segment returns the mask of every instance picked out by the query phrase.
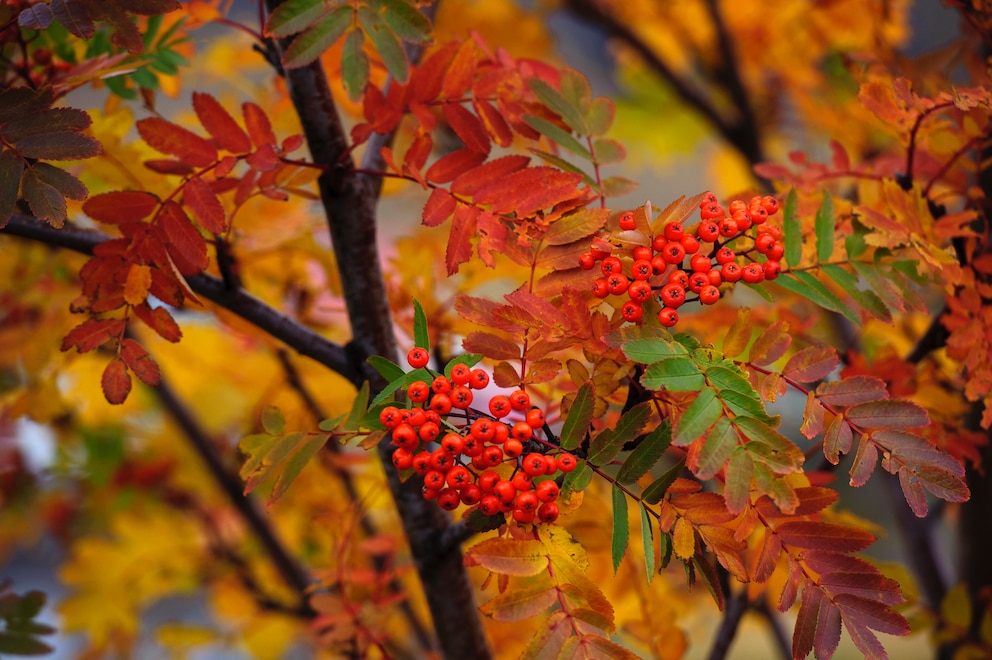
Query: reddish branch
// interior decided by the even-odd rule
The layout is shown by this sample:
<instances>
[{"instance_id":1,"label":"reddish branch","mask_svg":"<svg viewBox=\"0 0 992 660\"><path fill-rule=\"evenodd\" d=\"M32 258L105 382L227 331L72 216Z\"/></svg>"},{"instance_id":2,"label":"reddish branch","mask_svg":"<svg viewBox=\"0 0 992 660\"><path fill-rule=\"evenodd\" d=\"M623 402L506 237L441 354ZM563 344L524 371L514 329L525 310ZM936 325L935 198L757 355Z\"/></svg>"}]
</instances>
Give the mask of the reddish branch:
<instances>
[{"instance_id":1,"label":"reddish branch","mask_svg":"<svg viewBox=\"0 0 992 660\"><path fill-rule=\"evenodd\" d=\"M394 360L398 352L377 247L375 205L378 191L367 179L356 173L347 137L321 64L317 61L307 66L286 70L286 79L289 95L298 115L314 162L331 167L318 178L318 187L329 227L342 284L354 344L361 358L375 353ZM439 552L439 538L450 525L449 516L432 502L424 500L416 479L402 483L391 463L389 444L380 443L379 451L430 609L441 651L446 658L486 658L492 655L476 608L473 591L458 546ZM373 392L380 391L386 383L373 369L365 369ZM266 0L266 8L270 12L281 4L281 0ZM276 45L281 50L286 44Z\"/></svg>"}]
</instances>

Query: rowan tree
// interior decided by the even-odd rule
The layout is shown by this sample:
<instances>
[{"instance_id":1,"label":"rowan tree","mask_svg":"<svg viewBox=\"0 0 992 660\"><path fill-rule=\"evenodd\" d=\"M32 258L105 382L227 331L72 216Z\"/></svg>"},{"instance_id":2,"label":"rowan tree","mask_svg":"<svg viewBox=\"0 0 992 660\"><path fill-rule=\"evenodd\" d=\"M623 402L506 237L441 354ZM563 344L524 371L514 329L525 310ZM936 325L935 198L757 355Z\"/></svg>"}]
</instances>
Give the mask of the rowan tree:
<instances>
[{"instance_id":1,"label":"rowan tree","mask_svg":"<svg viewBox=\"0 0 992 660\"><path fill-rule=\"evenodd\" d=\"M0 375L0 527L7 552L54 537L66 552L58 575L68 594L56 603L60 632L85 634L87 658L129 654L145 633L174 654L227 645L261 658L281 657L294 645L327 657L551 658L725 656L733 643L786 657L833 657L843 636L865 657L885 658L900 635L921 634L939 658L982 657L992 653L991 490L983 468L992 418L992 265L988 237L991 12L982 2L946 1L961 23L956 41L921 57L906 56L910 6L901 2L678 2L570 0L560 3L268 0L247 6L223 0L10 0L0 8ZM38 621L46 594L19 588L15 574L0 589L0 653L44 654L56 629ZM607 46L615 98L598 95L586 74L556 56L548 26L562 14L592 27ZM712 175L676 193L638 188L633 161L678 163L705 143ZM143 614L155 603L181 594L204 599L210 618L143 627ZM869 549L883 531L899 539L906 564L880 561ZM46 465L31 465L29 445L46 437L56 450ZM891 496L867 518L859 487ZM960 553L944 558L938 542L952 534Z\"/></svg>"}]
</instances>

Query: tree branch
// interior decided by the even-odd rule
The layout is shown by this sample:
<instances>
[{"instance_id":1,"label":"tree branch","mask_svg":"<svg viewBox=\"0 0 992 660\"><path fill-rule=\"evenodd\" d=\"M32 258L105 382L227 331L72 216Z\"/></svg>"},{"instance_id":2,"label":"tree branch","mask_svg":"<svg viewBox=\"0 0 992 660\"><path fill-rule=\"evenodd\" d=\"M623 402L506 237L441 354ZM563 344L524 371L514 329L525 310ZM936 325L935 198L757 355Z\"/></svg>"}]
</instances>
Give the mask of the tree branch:
<instances>
[{"instance_id":1,"label":"tree branch","mask_svg":"<svg viewBox=\"0 0 992 660\"><path fill-rule=\"evenodd\" d=\"M741 589L728 600L720 625L714 638L714 643L708 656L708 660L722 660L726 658L743 616L748 607L747 593L745 589Z\"/></svg>"},{"instance_id":2,"label":"tree branch","mask_svg":"<svg viewBox=\"0 0 992 660\"><path fill-rule=\"evenodd\" d=\"M200 274L187 278L187 283L194 292L235 314L288 345L299 353L315 360L353 382L360 380L359 373L344 348L332 342L241 289L230 290L221 279L205 274ZM15 213L6 227L0 232L25 238L91 255L95 246L113 237L101 232L69 227L55 229L31 217Z\"/></svg>"},{"instance_id":3,"label":"tree branch","mask_svg":"<svg viewBox=\"0 0 992 660\"><path fill-rule=\"evenodd\" d=\"M398 353L377 245L375 207L377 192L355 169L346 135L322 65L317 61L306 66L287 70L286 78L289 95L298 115L314 162L327 168L318 179L318 186L329 228L341 279L354 345L394 360ZM473 589L464 566L459 548L440 554L436 553L437 539L450 524L449 516L434 503L423 499L418 478L402 483L390 459L391 449L388 443L380 443L378 449L432 616L442 653L448 659L492 657L475 604ZM386 382L371 368L365 370L373 393L381 390ZM281 0L265 0L269 13L281 4ZM288 45L283 41L275 44L280 51Z\"/></svg>"}]
</instances>

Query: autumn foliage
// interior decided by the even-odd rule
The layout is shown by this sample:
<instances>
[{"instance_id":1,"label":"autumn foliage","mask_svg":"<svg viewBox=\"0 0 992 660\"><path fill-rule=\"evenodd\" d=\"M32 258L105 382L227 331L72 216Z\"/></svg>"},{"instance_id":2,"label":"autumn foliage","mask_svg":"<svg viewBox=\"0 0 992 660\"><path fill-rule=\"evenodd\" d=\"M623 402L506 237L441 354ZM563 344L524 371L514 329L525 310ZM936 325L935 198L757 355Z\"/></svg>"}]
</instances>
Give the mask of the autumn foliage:
<instances>
[{"instance_id":1,"label":"autumn foliage","mask_svg":"<svg viewBox=\"0 0 992 660\"><path fill-rule=\"evenodd\" d=\"M992 653L992 579L980 550L989 542L988 432L992 422L992 267L988 236L991 14L981 3L947 2L961 29L953 44L915 60L904 54L910 8L902 2L782 3L770 17L767 3L570 1L526 10L508 2L269 0L246 9L222 0L18 0L0 7L0 275L0 532L9 548L29 548L44 532L64 547L57 629L86 634L86 657L133 653L153 603L180 594L205 600L210 617L155 625L155 641L174 652L229 644L260 658L280 657L295 644L330 657L680 658L693 646L723 658L732 642L794 658L835 656L844 637L865 658L901 657L896 636L927 635L943 658ZM617 98L597 95L601 80L555 59L544 24L554 10L590 23L610 44ZM0 585L0 653L46 653L55 628L38 620L46 595L20 586ZM678 161L703 141L712 144L713 180L664 194L639 187L632 162ZM936 554L937 520L948 522L963 553L958 565ZM908 565L880 560L872 545L891 526ZM888 512L863 505L862 486L891 495ZM56 449L36 466L28 446L36 436ZM763 634L739 628L744 612L757 614ZM690 618L709 619L704 637Z\"/></svg>"}]
</instances>

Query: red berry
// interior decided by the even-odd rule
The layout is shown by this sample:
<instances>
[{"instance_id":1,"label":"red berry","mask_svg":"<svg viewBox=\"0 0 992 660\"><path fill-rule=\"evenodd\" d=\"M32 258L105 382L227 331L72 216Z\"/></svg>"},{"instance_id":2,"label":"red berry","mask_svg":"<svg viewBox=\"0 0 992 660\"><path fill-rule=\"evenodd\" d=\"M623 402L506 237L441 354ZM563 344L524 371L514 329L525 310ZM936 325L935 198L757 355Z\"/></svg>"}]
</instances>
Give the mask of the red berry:
<instances>
[{"instance_id":1,"label":"red berry","mask_svg":"<svg viewBox=\"0 0 992 660\"><path fill-rule=\"evenodd\" d=\"M531 400L529 395L526 391L521 389L513 392L510 396L510 402L513 409L519 412L523 412L529 410L531 406Z\"/></svg>"},{"instance_id":2,"label":"red berry","mask_svg":"<svg viewBox=\"0 0 992 660\"><path fill-rule=\"evenodd\" d=\"M678 312L674 309L666 307L659 312L659 321L663 327L672 327L677 324L679 317Z\"/></svg>"},{"instance_id":3,"label":"red berry","mask_svg":"<svg viewBox=\"0 0 992 660\"><path fill-rule=\"evenodd\" d=\"M578 262L580 267L584 270L591 270L595 267L596 261L591 253L583 253L579 258Z\"/></svg>"},{"instance_id":4,"label":"red berry","mask_svg":"<svg viewBox=\"0 0 992 660\"><path fill-rule=\"evenodd\" d=\"M535 491L538 499L542 502L551 502L557 499L559 492L559 488L557 484L554 480L546 480L539 483L536 487Z\"/></svg>"},{"instance_id":5,"label":"red berry","mask_svg":"<svg viewBox=\"0 0 992 660\"><path fill-rule=\"evenodd\" d=\"M632 275L634 280L645 281L651 278L653 274L653 268L651 262L648 260L642 259L634 262L632 266Z\"/></svg>"},{"instance_id":6,"label":"red berry","mask_svg":"<svg viewBox=\"0 0 992 660\"><path fill-rule=\"evenodd\" d=\"M737 223L739 231L744 232L751 228L753 224L753 220L750 214L745 208L732 214L732 219Z\"/></svg>"},{"instance_id":7,"label":"red berry","mask_svg":"<svg viewBox=\"0 0 992 660\"><path fill-rule=\"evenodd\" d=\"M431 410L432 411L439 415L446 415L451 412L452 405L450 397L446 394L442 393L440 394L436 394L432 397L429 405Z\"/></svg>"},{"instance_id":8,"label":"red berry","mask_svg":"<svg viewBox=\"0 0 992 660\"><path fill-rule=\"evenodd\" d=\"M593 284L592 291L594 296L601 299L609 296L609 289L607 281L605 278L598 278Z\"/></svg>"},{"instance_id":9,"label":"red berry","mask_svg":"<svg viewBox=\"0 0 992 660\"><path fill-rule=\"evenodd\" d=\"M463 438L463 443L462 454L473 459L481 456L485 448L485 443L473 435L468 435Z\"/></svg>"},{"instance_id":10,"label":"red berry","mask_svg":"<svg viewBox=\"0 0 992 660\"><path fill-rule=\"evenodd\" d=\"M771 260L764 263L763 266L764 278L767 280L773 280L777 278L781 271L781 267L780 262Z\"/></svg>"},{"instance_id":11,"label":"red berry","mask_svg":"<svg viewBox=\"0 0 992 660\"><path fill-rule=\"evenodd\" d=\"M554 522L559 516L560 511L558 505L554 502L544 502L539 508L537 512L537 517L541 522L548 523Z\"/></svg>"},{"instance_id":12,"label":"red berry","mask_svg":"<svg viewBox=\"0 0 992 660\"><path fill-rule=\"evenodd\" d=\"M525 474L532 477L537 476L543 476L545 468L545 463L543 454L537 453L531 453L524 457L521 464Z\"/></svg>"},{"instance_id":13,"label":"red berry","mask_svg":"<svg viewBox=\"0 0 992 660\"><path fill-rule=\"evenodd\" d=\"M670 283L678 284L684 288L688 283L688 274L684 270L678 269L670 273L669 280Z\"/></svg>"},{"instance_id":14,"label":"red berry","mask_svg":"<svg viewBox=\"0 0 992 660\"><path fill-rule=\"evenodd\" d=\"M718 203L718 199L716 195L710 191L703 192L702 200L700 204L701 208L704 204L713 203Z\"/></svg>"},{"instance_id":15,"label":"red berry","mask_svg":"<svg viewBox=\"0 0 992 660\"><path fill-rule=\"evenodd\" d=\"M444 473L451 469L454 465L453 457L442 448L438 448L430 453L430 459L429 464L432 470Z\"/></svg>"},{"instance_id":16,"label":"red berry","mask_svg":"<svg viewBox=\"0 0 992 660\"><path fill-rule=\"evenodd\" d=\"M710 285L709 277L706 272L694 272L689 279L688 289L695 293L699 293L704 286Z\"/></svg>"},{"instance_id":17,"label":"red berry","mask_svg":"<svg viewBox=\"0 0 992 660\"><path fill-rule=\"evenodd\" d=\"M399 470L404 470L412 468L413 459L413 455L410 450L400 447L393 451L391 459L395 467Z\"/></svg>"},{"instance_id":18,"label":"red berry","mask_svg":"<svg viewBox=\"0 0 992 660\"><path fill-rule=\"evenodd\" d=\"M424 476L424 486L433 489L439 489L445 486L445 477L442 472L435 470L428 470Z\"/></svg>"},{"instance_id":19,"label":"red berry","mask_svg":"<svg viewBox=\"0 0 992 660\"><path fill-rule=\"evenodd\" d=\"M532 428L537 429L542 428L546 422L544 412L540 409L535 407L527 411L525 420Z\"/></svg>"},{"instance_id":20,"label":"red berry","mask_svg":"<svg viewBox=\"0 0 992 660\"><path fill-rule=\"evenodd\" d=\"M665 271L669 266L668 262L664 259L662 255L656 255L651 259L651 263L652 271L654 275L659 275Z\"/></svg>"},{"instance_id":21,"label":"red berry","mask_svg":"<svg viewBox=\"0 0 992 660\"><path fill-rule=\"evenodd\" d=\"M495 426L495 431L494 436L491 442L494 444L503 444L509 439L509 428L506 424L500 423Z\"/></svg>"},{"instance_id":22,"label":"red berry","mask_svg":"<svg viewBox=\"0 0 992 660\"><path fill-rule=\"evenodd\" d=\"M742 267L734 262L723 265L721 272L721 276L723 281L731 283L736 282L741 279L743 271Z\"/></svg>"},{"instance_id":23,"label":"red berry","mask_svg":"<svg viewBox=\"0 0 992 660\"><path fill-rule=\"evenodd\" d=\"M589 250L596 261L600 261L611 255L610 252L605 250L599 250L594 248Z\"/></svg>"},{"instance_id":24,"label":"red berry","mask_svg":"<svg viewBox=\"0 0 992 660\"><path fill-rule=\"evenodd\" d=\"M699 296L701 304L714 304L719 300L720 296L719 290L716 286L708 285L699 290Z\"/></svg>"},{"instance_id":25,"label":"red berry","mask_svg":"<svg viewBox=\"0 0 992 660\"><path fill-rule=\"evenodd\" d=\"M686 255L686 251L680 242L672 242L666 244L661 254L665 261L669 264L680 264L684 259Z\"/></svg>"},{"instance_id":26,"label":"red berry","mask_svg":"<svg viewBox=\"0 0 992 660\"><path fill-rule=\"evenodd\" d=\"M484 515L491 516L500 512L500 502L498 498L493 495L487 495L482 497L479 503L479 509Z\"/></svg>"},{"instance_id":27,"label":"red berry","mask_svg":"<svg viewBox=\"0 0 992 660\"><path fill-rule=\"evenodd\" d=\"M625 293L627 291L630 281L627 276L621 273L617 273L609 276L607 279L607 288L611 294L618 295Z\"/></svg>"},{"instance_id":28,"label":"red berry","mask_svg":"<svg viewBox=\"0 0 992 660\"><path fill-rule=\"evenodd\" d=\"M728 207L728 212L732 215L740 211L747 211L748 207L748 204L742 200L737 199L731 202Z\"/></svg>"},{"instance_id":29,"label":"red berry","mask_svg":"<svg viewBox=\"0 0 992 660\"><path fill-rule=\"evenodd\" d=\"M523 451L523 445L521 441L515 438L509 438L504 441L503 446L504 455L510 458L515 458L521 455Z\"/></svg>"},{"instance_id":30,"label":"red berry","mask_svg":"<svg viewBox=\"0 0 992 660\"><path fill-rule=\"evenodd\" d=\"M663 251L668 243L667 239L661 234L655 236L652 240L652 247L653 251L659 253Z\"/></svg>"},{"instance_id":31,"label":"red berry","mask_svg":"<svg viewBox=\"0 0 992 660\"><path fill-rule=\"evenodd\" d=\"M461 501L458 491L453 488L442 488L438 493L436 499L438 504L445 510L453 510L458 507Z\"/></svg>"},{"instance_id":32,"label":"red berry","mask_svg":"<svg viewBox=\"0 0 992 660\"><path fill-rule=\"evenodd\" d=\"M492 470L486 470L479 475L477 482L484 494L491 494L495 485L499 482L501 478L498 473Z\"/></svg>"},{"instance_id":33,"label":"red berry","mask_svg":"<svg viewBox=\"0 0 992 660\"><path fill-rule=\"evenodd\" d=\"M641 280L636 280L630 284L627 291L628 295L632 301L641 302L647 301L652 296L652 286L645 281Z\"/></svg>"},{"instance_id":34,"label":"red berry","mask_svg":"<svg viewBox=\"0 0 992 660\"><path fill-rule=\"evenodd\" d=\"M498 446L492 445L485 448L482 454L483 462L490 467L494 467L502 463L504 454L503 449Z\"/></svg>"},{"instance_id":35,"label":"red berry","mask_svg":"<svg viewBox=\"0 0 992 660\"><path fill-rule=\"evenodd\" d=\"M478 418L471 424L470 431L471 435L484 442L492 440L495 434L495 427L501 423L484 418Z\"/></svg>"},{"instance_id":36,"label":"red berry","mask_svg":"<svg viewBox=\"0 0 992 660\"><path fill-rule=\"evenodd\" d=\"M472 391L464 385L460 385L452 389L451 397L452 407L460 409L466 409L471 405L473 398Z\"/></svg>"},{"instance_id":37,"label":"red berry","mask_svg":"<svg viewBox=\"0 0 992 660\"><path fill-rule=\"evenodd\" d=\"M415 347L408 352L407 359L409 365L415 369L425 367L429 361L429 352L425 349L421 347Z\"/></svg>"},{"instance_id":38,"label":"red berry","mask_svg":"<svg viewBox=\"0 0 992 660\"><path fill-rule=\"evenodd\" d=\"M779 202L774 196L764 196L761 200L761 206L766 212L768 216L776 214L779 208Z\"/></svg>"},{"instance_id":39,"label":"red berry","mask_svg":"<svg viewBox=\"0 0 992 660\"><path fill-rule=\"evenodd\" d=\"M415 408L407 412L409 413L406 419L407 423L416 428L427 421L426 412L420 408Z\"/></svg>"},{"instance_id":40,"label":"red berry","mask_svg":"<svg viewBox=\"0 0 992 660\"><path fill-rule=\"evenodd\" d=\"M769 260L776 261L781 260L784 255L784 251L785 249L783 244L776 241L769 248L766 254Z\"/></svg>"},{"instance_id":41,"label":"red berry","mask_svg":"<svg viewBox=\"0 0 992 660\"><path fill-rule=\"evenodd\" d=\"M412 450L418 446L419 442L417 434L413 427L407 423L401 423L392 430L392 441L395 445Z\"/></svg>"},{"instance_id":42,"label":"red berry","mask_svg":"<svg viewBox=\"0 0 992 660\"><path fill-rule=\"evenodd\" d=\"M545 475L553 475L558 469L557 465L557 461L555 457L550 455L545 455Z\"/></svg>"},{"instance_id":43,"label":"red berry","mask_svg":"<svg viewBox=\"0 0 992 660\"><path fill-rule=\"evenodd\" d=\"M715 242L719 236L719 228L717 224L713 222L701 222L697 227L696 233L700 241L707 242Z\"/></svg>"},{"instance_id":44,"label":"red berry","mask_svg":"<svg viewBox=\"0 0 992 660\"><path fill-rule=\"evenodd\" d=\"M767 219L769 214L767 210L760 206L750 206L749 211L754 225L762 225Z\"/></svg>"},{"instance_id":45,"label":"red berry","mask_svg":"<svg viewBox=\"0 0 992 660\"><path fill-rule=\"evenodd\" d=\"M463 363L457 363L451 367L450 376L451 382L455 385L466 385L469 381L471 377L471 368L467 365Z\"/></svg>"},{"instance_id":46,"label":"red berry","mask_svg":"<svg viewBox=\"0 0 992 660\"><path fill-rule=\"evenodd\" d=\"M489 410L492 415L497 418L501 418L507 415L511 410L511 402L509 398L503 395L497 395L492 398L489 403Z\"/></svg>"},{"instance_id":47,"label":"red berry","mask_svg":"<svg viewBox=\"0 0 992 660\"><path fill-rule=\"evenodd\" d=\"M522 442L529 440L533 435L533 427L526 422L516 422L511 429L511 437Z\"/></svg>"},{"instance_id":48,"label":"red berry","mask_svg":"<svg viewBox=\"0 0 992 660\"><path fill-rule=\"evenodd\" d=\"M429 486L424 485L422 489L422 495L425 500L436 500L440 489L432 488L427 487Z\"/></svg>"},{"instance_id":49,"label":"red berry","mask_svg":"<svg viewBox=\"0 0 992 660\"><path fill-rule=\"evenodd\" d=\"M725 214L723 208L715 202L704 202L700 209L700 217L704 220L718 218L722 217Z\"/></svg>"},{"instance_id":50,"label":"red berry","mask_svg":"<svg viewBox=\"0 0 992 660\"><path fill-rule=\"evenodd\" d=\"M431 384L431 388L434 393L446 393L450 392L452 386L450 381L447 377L440 375L434 378Z\"/></svg>"},{"instance_id":51,"label":"red berry","mask_svg":"<svg viewBox=\"0 0 992 660\"><path fill-rule=\"evenodd\" d=\"M413 456L412 467L415 472L419 474L426 474L430 468L430 453L426 451L421 451Z\"/></svg>"},{"instance_id":52,"label":"red berry","mask_svg":"<svg viewBox=\"0 0 992 660\"><path fill-rule=\"evenodd\" d=\"M736 258L736 253L731 248L724 246L718 250L715 256L717 263L721 265L734 261Z\"/></svg>"},{"instance_id":53,"label":"red berry","mask_svg":"<svg viewBox=\"0 0 992 660\"><path fill-rule=\"evenodd\" d=\"M515 521L522 524L528 524L533 522L536 516L536 511L533 510L527 511L517 508L512 508L512 515Z\"/></svg>"},{"instance_id":54,"label":"red berry","mask_svg":"<svg viewBox=\"0 0 992 660\"><path fill-rule=\"evenodd\" d=\"M525 490L517 494L515 501L515 508L526 511L536 511L540 503L535 492L532 490Z\"/></svg>"},{"instance_id":55,"label":"red berry","mask_svg":"<svg viewBox=\"0 0 992 660\"><path fill-rule=\"evenodd\" d=\"M769 233L760 233L755 240L755 249L762 254L766 254L775 242L775 238Z\"/></svg>"},{"instance_id":56,"label":"red berry","mask_svg":"<svg viewBox=\"0 0 992 660\"><path fill-rule=\"evenodd\" d=\"M743 281L747 283L761 283L764 279L764 271L762 265L755 263L751 263L743 268L742 277Z\"/></svg>"},{"instance_id":57,"label":"red berry","mask_svg":"<svg viewBox=\"0 0 992 660\"><path fill-rule=\"evenodd\" d=\"M651 247L645 246L638 246L633 248L632 253L632 257L635 261L644 260L649 261L653 255L653 251Z\"/></svg>"},{"instance_id":58,"label":"red berry","mask_svg":"<svg viewBox=\"0 0 992 660\"><path fill-rule=\"evenodd\" d=\"M418 434L421 439L426 442L433 442L440 434L440 427L435 422L426 422L421 425L418 431Z\"/></svg>"},{"instance_id":59,"label":"red berry","mask_svg":"<svg viewBox=\"0 0 992 660\"><path fill-rule=\"evenodd\" d=\"M449 470L446 475L446 483L451 487L457 489L463 488L471 484L473 480L470 472L464 466L456 465Z\"/></svg>"},{"instance_id":60,"label":"red berry","mask_svg":"<svg viewBox=\"0 0 992 660\"><path fill-rule=\"evenodd\" d=\"M464 448L464 438L456 433L450 432L445 434L441 441L441 448L448 453L454 456L461 454Z\"/></svg>"},{"instance_id":61,"label":"red berry","mask_svg":"<svg viewBox=\"0 0 992 660\"><path fill-rule=\"evenodd\" d=\"M679 242L683 247L687 255L692 255L697 253L701 247L696 237L689 235L684 235Z\"/></svg>"},{"instance_id":62,"label":"red berry","mask_svg":"<svg viewBox=\"0 0 992 660\"><path fill-rule=\"evenodd\" d=\"M625 302L621 308L621 316L625 321L633 323L640 321L643 317L643 307L640 303L633 300L630 300Z\"/></svg>"},{"instance_id":63,"label":"red berry","mask_svg":"<svg viewBox=\"0 0 992 660\"><path fill-rule=\"evenodd\" d=\"M697 254L692 257L689 264L693 272L706 272L713 266L710 257L701 254Z\"/></svg>"},{"instance_id":64,"label":"red berry","mask_svg":"<svg viewBox=\"0 0 992 660\"><path fill-rule=\"evenodd\" d=\"M476 484L469 484L460 490L460 498L462 503L469 506L475 505L481 501L482 495L481 489Z\"/></svg>"},{"instance_id":65,"label":"red berry","mask_svg":"<svg viewBox=\"0 0 992 660\"><path fill-rule=\"evenodd\" d=\"M675 284L669 284L662 288L661 293L661 300L665 306L673 309L682 305L685 300L685 290L681 285Z\"/></svg>"},{"instance_id":66,"label":"red berry","mask_svg":"<svg viewBox=\"0 0 992 660\"><path fill-rule=\"evenodd\" d=\"M399 409L394 406L387 406L380 411L379 418L381 424L387 429L394 429L401 421L401 414Z\"/></svg>"},{"instance_id":67,"label":"red berry","mask_svg":"<svg viewBox=\"0 0 992 660\"><path fill-rule=\"evenodd\" d=\"M719 286L722 282L722 278L721 271L714 268L707 272L706 274L709 280L709 283L714 286Z\"/></svg>"},{"instance_id":68,"label":"red berry","mask_svg":"<svg viewBox=\"0 0 992 660\"><path fill-rule=\"evenodd\" d=\"M577 459L572 453L563 453L558 455L557 460L557 465L558 469L565 473L572 472L577 466Z\"/></svg>"},{"instance_id":69,"label":"red berry","mask_svg":"<svg viewBox=\"0 0 992 660\"><path fill-rule=\"evenodd\" d=\"M718 225L720 235L726 238L734 237L738 232L738 223L731 218L723 218Z\"/></svg>"},{"instance_id":70,"label":"red berry","mask_svg":"<svg viewBox=\"0 0 992 660\"><path fill-rule=\"evenodd\" d=\"M663 231L666 239L670 241L679 241L684 235L684 228L682 223L673 221L666 224Z\"/></svg>"},{"instance_id":71,"label":"red berry","mask_svg":"<svg viewBox=\"0 0 992 660\"><path fill-rule=\"evenodd\" d=\"M633 213L628 211L624 213L620 216L619 222L619 226L621 230L633 230L636 226Z\"/></svg>"},{"instance_id":72,"label":"red berry","mask_svg":"<svg viewBox=\"0 0 992 660\"><path fill-rule=\"evenodd\" d=\"M407 391L410 400L414 402L422 402L426 401L430 393L430 389L424 381L417 380L409 385Z\"/></svg>"},{"instance_id":73,"label":"red berry","mask_svg":"<svg viewBox=\"0 0 992 660\"><path fill-rule=\"evenodd\" d=\"M489 385L490 378L487 372L482 369L476 368L471 371L470 378L468 384L471 389L483 389Z\"/></svg>"},{"instance_id":74,"label":"red berry","mask_svg":"<svg viewBox=\"0 0 992 660\"><path fill-rule=\"evenodd\" d=\"M512 502L516 496L517 490L509 480L502 479L494 485L493 494L503 502Z\"/></svg>"},{"instance_id":75,"label":"red berry","mask_svg":"<svg viewBox=\"0 0 992 660\"><path fill-rule=\"evenodd\" d=\"M622 273L622 263L618 257L611 256L606 258L602 261L601 268L602 273L607 277L614 274L618 274Z\"/></svg>"}]
</instances>

